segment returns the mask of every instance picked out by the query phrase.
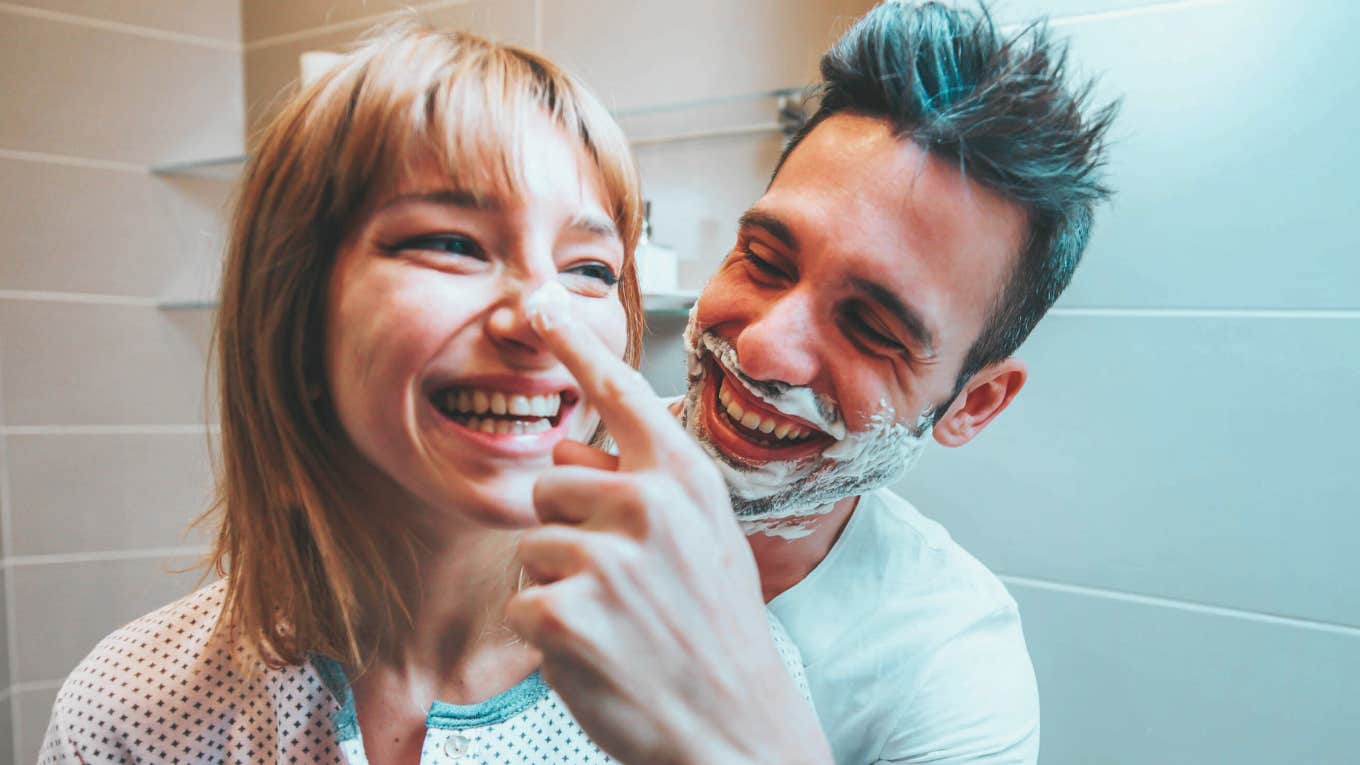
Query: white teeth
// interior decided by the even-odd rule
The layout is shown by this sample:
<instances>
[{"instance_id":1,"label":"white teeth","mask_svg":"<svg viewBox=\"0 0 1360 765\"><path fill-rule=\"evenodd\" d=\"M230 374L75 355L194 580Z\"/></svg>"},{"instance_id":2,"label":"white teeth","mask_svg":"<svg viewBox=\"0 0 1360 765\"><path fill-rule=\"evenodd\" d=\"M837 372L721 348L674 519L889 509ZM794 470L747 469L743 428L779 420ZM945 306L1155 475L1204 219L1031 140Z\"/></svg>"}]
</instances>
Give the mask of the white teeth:
<instances>
[{"instance_id":1,"label":"white teeth","mask_svg":"<svg viewBox=\"0 0 1360 765\"><path fill-rule=\"evenodd\" d=\"M765 434L771 434L778 439L793 441L801 440L811 434L810 430L798 427L786 422L777 422L773 419L762 417L754 411L746 411L723 385L719 388L718 397L721 404L733 421L750 430L755 430Z\"/></svg>"},{"instance_id":2,"label":"white teeth","mask_svg":"<svg viewBox=\"0 0 1360 765\"><path fill-rule=\"evenodd\" d=\"M492 418L486 418L481 421L479 429L481 433L493 434L497 431L497 421Z\"/></svg>"},{"instance_id":3,"label":"white teeth","mask_svg":"<svg viewBox=\"0 0 1360 765\"><path fill-rule=\"evenodd\" d=\"M524 417L554 417L559 413L561 405L561 394L529 395L470 389L449 390L442 397L442 407L450 412L484 415L488 413Z\"/></svg>"},{"instance_id":4,"label":"white teeth","mask_svg":"<svg viewBox=\"0 0 1360 765\"><path fill-rule=\"evenodd\" d=\"M734 400L727 403L726 408L728 413L735 421L740 422L745 414L745 410Z\"/></svg>"}]
</instances>

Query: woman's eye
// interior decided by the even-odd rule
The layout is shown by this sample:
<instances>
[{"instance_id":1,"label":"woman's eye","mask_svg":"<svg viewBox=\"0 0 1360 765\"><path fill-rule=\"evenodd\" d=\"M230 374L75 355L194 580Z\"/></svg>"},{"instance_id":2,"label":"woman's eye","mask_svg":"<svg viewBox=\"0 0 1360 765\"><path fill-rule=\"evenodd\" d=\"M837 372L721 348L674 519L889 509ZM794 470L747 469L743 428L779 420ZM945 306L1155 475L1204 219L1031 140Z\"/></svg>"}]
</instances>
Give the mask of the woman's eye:
<instances>
[{"instance_id":1,"label":"woman's eye","mask_svg":"<svg viewBox=\"0 0 1360 765\"><path fill-rule=\"evenodd\" d=\"M604 296L618 283L618 276L610 266L599 262L588 262L574 265L561 272L563 280L569 288L581 294L592 296Z\"/></svg>"},{"instance_id":2,"label":"woman's eye","mask_svg":"<svg viewBox=\"0 0 1360 765\"><path fill-rule=\"evenodd\" d=\"M480 259L484 259L485 255L480 246L470 238L458 235L433 235L407 239L389 249L396 251L411 251L434 252Z\"/></svg>"}]
</instances>

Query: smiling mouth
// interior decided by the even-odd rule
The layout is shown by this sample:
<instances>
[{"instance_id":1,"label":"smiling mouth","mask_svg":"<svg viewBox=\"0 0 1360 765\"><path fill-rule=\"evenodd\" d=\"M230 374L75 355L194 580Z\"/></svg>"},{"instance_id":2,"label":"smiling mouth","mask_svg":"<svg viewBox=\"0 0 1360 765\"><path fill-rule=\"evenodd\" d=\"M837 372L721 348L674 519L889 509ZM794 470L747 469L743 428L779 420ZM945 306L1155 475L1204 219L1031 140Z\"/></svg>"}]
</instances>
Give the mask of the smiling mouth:
<instances>
[{"instance_id":1,"label":"smiling mouth","mask_svg":"<svg viewBox=\"0 0 1360 765\"><path fill-rule=\"evenodd\" d=\"M713 416L721 420L733 434L771 456L785 450L804 452L814 446L818 447L833 440L831 436L802 420L778 412L746 389L733 375L714 359L709 359L709 376L713 389L710 403L713 409Z\"/></svg>"},{"instance_id":2,"label":"smiling mouth","mask_svg":"<svg viewBox=\"0 0 1360 765\"><path fill-rule=\"evenodd\" d=\"M530 395L480 388L456 387L436 391L430 399L435 408L448 419L466 429L492 435L534 435L550 431L559 425L564 414L577 402L577 395L571 391L534 395Z\"/></svg>"}]
</instances>

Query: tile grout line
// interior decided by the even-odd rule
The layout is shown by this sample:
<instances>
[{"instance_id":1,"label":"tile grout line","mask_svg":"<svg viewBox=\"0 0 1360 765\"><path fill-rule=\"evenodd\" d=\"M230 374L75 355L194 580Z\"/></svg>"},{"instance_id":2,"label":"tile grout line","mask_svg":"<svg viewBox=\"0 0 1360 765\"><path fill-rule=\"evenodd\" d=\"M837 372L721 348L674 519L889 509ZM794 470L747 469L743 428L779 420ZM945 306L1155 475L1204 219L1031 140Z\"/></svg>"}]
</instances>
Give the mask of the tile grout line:
<instances>
[{"instance_id":1,"label":"tile grout line","mask_svg":"<svg viewBox=\"0 0 1360 765\"><path fill-rule=\"evenodd\" d=\"M1360 309L1264 308L1105 307L1053 307L1047 315L1079 317L1162 318L1231 318L1254 319L1360 319ZM143 307L160 307L163 303L162 298L111 294L32 290L0 289L0 299L39 302L59 302L116 305Z\"/></svg>"},{"instance_id":2,"label":"tile grout line","mask_svg":"<svg viewBox=\"0 0 1360 765\"><path fill-rule=\"evenodd\" d=\"M50 553L8 556L0 565L6 570L22 567L155 559L188 556L200 556L211 551L211 547L204 545L185 546L67 553Z\"/></svg>"},{"instance_id":3,"label":"tile grout line","mask_svg":"<svg viewBox=\"0 0 1360 765\"><path fill-rule=\"evenodd\" d=\"M238 41L221 40L209 37L148 27L122 22L101 19L63 12L22 6L6 2L0 2L0 13L4 13L49 21L53 21L156 40L197 46L226 52L239 53L243 52L243 45Z\"/></svg>"},{"instance_id":4,"label":"tile grout line","mask_svg":"<svg viewBox=\"0 0 1360 765\"><path fill-rule=\"evenodd\" d=\"M18 632L15 608L15 583L7 563L11 560L13 543L12 524L13 510L10 483L10 470L8 446L8 436L0 428L0 570L3 574L3 583L6 651L3 659L6 663L9 684L5 689L12 699L15 678L19 667L17 653L17 636ZM19 732L21 723L18 704L11 700L9 712L9 722L11 733L10 751L13 762L19 762ZM4 368L0 366L0 402L4 401L3 392ZM0 404L0 427L4 421L4 408ZM0 335L0 347L6 339Z\"/></svg>"},{"instance_id":5,"label":"tile grout line","mask_svg":"<svg viewBox=\"0 0 1360 765\"><path fill-rule=\"evenodd\" d=\"M418 2L399 9L340 22L336 22L257 39L243 43L242 48L246 53L277 45L295 42L331 33L355 29L362 29L376 24L384 20L394 18L412 11L419 15L429 11L436 11L468 4L474 0L435 0L431 2Z\"/></svg>"},{"instance_id":6,"label":"tile grout line","mask_svg":"<svg viewBox=\"0 0 1360 765\"><path fill-rule=\"evenodd\" d=\"M1077 308L1054 307L1047 313L1052 316L1142 318L1227 318L1252 319L1360 319L1360 309L1286 309L1222 308L1103 308L1097 307Z\"/></svg>"},{"instance_id":7,"label":"tile grout line","mask_svg":"<svg viewBox=\"0 0 1360 765\"><path fill-rule=\"evenodd\" d=\"M1055 592L1104 598L1138 605L1153 606L1194 613L1205 614L1282 626L1326 632L1360 638L1360 626L1356 626L1297 617L1290 617L1245 609L1218 606L1173 598L1146 595L1105 588L1077 585L1043 579L1002 574L997 577L1007 584L1015 584Z\"/></svg>"},{"instance_id":8,"label":"tile grout line","mask_svg":"<svg viewBox=\"0 0 1360 765\"><path fill-rule=\"evenodd\" d=\"M189 424L187 425L104 425L82 426L47 425L18 426L0 427L0 433L11 436L84 435L213 435L221 433L220 424Z\"/></svg>"}]
</instances>

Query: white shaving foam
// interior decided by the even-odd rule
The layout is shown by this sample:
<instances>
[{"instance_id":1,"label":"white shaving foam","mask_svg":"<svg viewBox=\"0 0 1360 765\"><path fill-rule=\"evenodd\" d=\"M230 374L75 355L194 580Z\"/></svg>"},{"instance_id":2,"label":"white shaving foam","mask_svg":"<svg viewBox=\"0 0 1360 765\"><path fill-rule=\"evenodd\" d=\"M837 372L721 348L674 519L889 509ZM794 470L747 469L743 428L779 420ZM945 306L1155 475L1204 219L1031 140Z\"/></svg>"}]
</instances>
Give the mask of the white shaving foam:
<instances>
[{"instance_id":1,"label":"white shaving foam","mask_svg":"<svg viewBox=\"0 0 1360 765\"><path fill-rule=\"evenodd\" d=\"M545 309L556 308L559 315L570 308L570 297L568 291L557 281L547 281L535 290L525 301L525 312L531 316L538 316L544 313Z\"/></svg>"},{"instance_id":2,"label":"white shaving foam","mask_svg":"<svg viewBox=\"0 0 1360 765\"><path fill-rule=\"evenodd\" d=\"M836 501L892 483L918 459L931 433L930 412L921 413L912 426L898 421L895 411L884 398L866 418L868 425L862 433L846 433L842 419L833 407L817 403L816 393L798 386L778 398L783 405L800 410L795 416L822 424L840 423L840 438L820 454L797 460L769 462L755 467L727 456L713 444L697 415L706 372L701 360L703 353L710 352L731 371L741 373L740 363L732 346L709 333L696 337L696 314L692 311L684 336L690 381L681 416L686 427L715 461L728 484L734 509L740 521L750 530L792 539L811 534L814 516L828 514ZM790 524L789 519L802 516L801 520Z\"/></svg>"}]
</instances>

